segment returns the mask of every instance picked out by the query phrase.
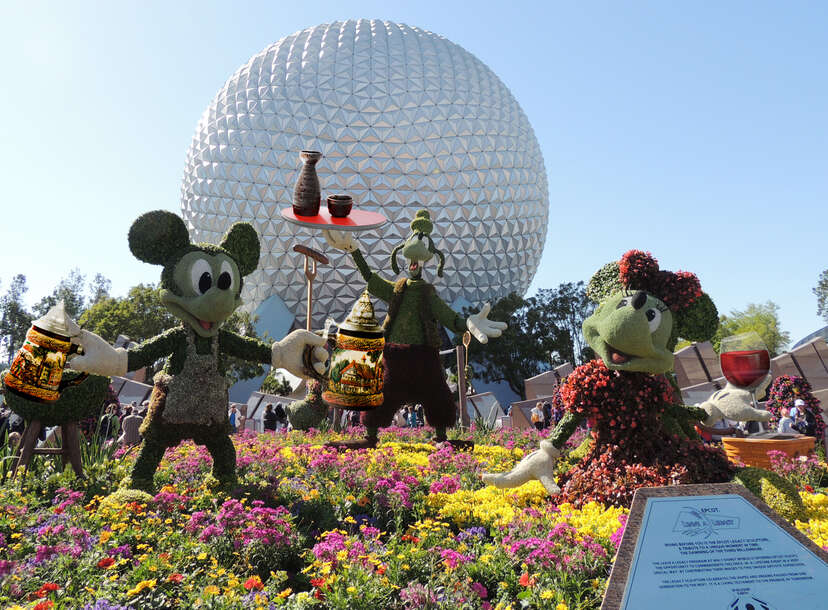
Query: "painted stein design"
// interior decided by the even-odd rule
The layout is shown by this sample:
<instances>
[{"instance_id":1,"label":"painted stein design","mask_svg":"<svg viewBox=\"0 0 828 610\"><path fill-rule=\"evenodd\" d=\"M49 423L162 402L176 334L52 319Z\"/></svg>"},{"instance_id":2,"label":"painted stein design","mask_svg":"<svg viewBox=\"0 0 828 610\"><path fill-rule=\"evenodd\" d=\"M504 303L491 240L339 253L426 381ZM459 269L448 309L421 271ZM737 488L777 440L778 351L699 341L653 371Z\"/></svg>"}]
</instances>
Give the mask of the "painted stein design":
<instances>
[{"instance_id":1,"label":"painted stein design","mask_svg":"<svg viewBox=\"0 0 828 610\"><path fill-rule=\"evenodd\" d=\"M332 358L328 386L321 398L330 405L360 411L371 410L383 403L383 391L384 362L382 355L384 344L383 329L375 318L374 309L366 290L359 298L345 322L340 325Z\"/></svg>"},{"instance_id":2,"label":"painted stein design","mask_svg":"<svg viewBox=\"0 0 828 610\"><path fill-rule=\"evenodd\" d=\"M62 378L67 357L77 351L77 345L71 343L71 338L80 333L80 328L65 312L63 302L54 306L45 316L33 322L31 327L27 333L25 342L16 355L4 380L6 388L24 398L37 402L48 403L57 401L62 390L69 386L80 384L88 375L84 373L67 382Z\"/></svg>"},{"instance_id":3,"label":"painted stein design","mask_svg":"<svg viewBox=\"0 0 828 610\"><path fill-rule=\"evenodd\" d=\"M298 216L316 216L319 212L321 201L321 187L316 171L316 163L323 157L322 153L318 151L302 150L300 154L303 164L298 178L294 188L293 201L293 212Z\"/></svg>"}]
</instances>

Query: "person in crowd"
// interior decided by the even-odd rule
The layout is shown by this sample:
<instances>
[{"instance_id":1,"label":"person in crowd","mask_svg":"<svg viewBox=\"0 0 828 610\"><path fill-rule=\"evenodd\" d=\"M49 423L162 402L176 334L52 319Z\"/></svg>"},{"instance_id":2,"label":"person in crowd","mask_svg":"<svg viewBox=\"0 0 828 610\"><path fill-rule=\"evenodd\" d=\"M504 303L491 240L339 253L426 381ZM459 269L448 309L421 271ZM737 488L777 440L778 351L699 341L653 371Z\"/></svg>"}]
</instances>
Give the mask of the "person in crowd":
<instances>
[{"instance_id":1,"label":"person in crowd","mask_svg":"<svg viewBox=\"0 0 828 610\"><path fill-rule=\"evenodd\" d=\"M263 418L263 426L265 431L277 431L277 416L273 408L273 404L267 404L265 408L265 412Z\"/></svg>"},{"instance_id":2,"label":"person in crowd","mask_svg":"<svg viewBox=\"0 0 828 610\"><path fill-rule=\"evenodd\" d=\"M544 419L543 406L541 402L537 402L530 412L531 421L534 427L538 430L542 430L544 426Z\"/></svg>"},{"instance_id":3,"label":"person in crowd","mask_svg":"<svg viewBox=\"0 0 828 610\"><path fill-rule=\"evenodd\" d=\"M137 407L129 406L125 408L125 416L121 422L121 426L123 431L119 439L120 443L125 446L131 446L139 444L142 439L139 431L140 427L143 422L143 418L137 413Z\"/></svg>"},{"instance_id":4,"label":"person in crowd","mask_svg":"<svg viewBox=\"0 0 828 610\"><path fill-rule=\"evenodd\" d=\"M351 410L348 415L349 419L349 425L352 427L358 426L360 422L360 413L355 410Z\"/></svg>"},{"instance_id":5,"label":"person in crowd","mask_svg":"<svg viewBox=\"0 0 828 610\"><path fill-rule=\"evenodd\" d=\"M560 422L564 415L564 411L563 406L559 404L554 407L553 413L553 418L556 426Z\"/></svg>"},{"instance_id":6,"label":"person in crowd","mask_svg":"<svg viewBox=\"0 0 828 610\"><path fill-rule=\"evenodd\" d=\"M793 427L793 420L790 416L791 409L784 407L781 410L781 414L782 416L779 420L777 428L777 433L786 434L795 434L796 432Z\"/></svg>"},{"instance_id":7,"label":"person in crowd","mask_svg":"<svg viewBox=\"0 0 828 610\"><path fill-rule=\"evenodd\" d=\"M424 409L422 404L418 404L414 406L414 411L416 419L416 427L423 427L425 424Z\"/></svg>"},{"instance_id":8,"label":"person in crowd","mask_svg":"<svg viewBox=\"0 0 828 610\"><path fill-rule=\"evenodd\" d=\"M283 428L287 428L287 414L283 404L281 403L277 403L274 408L274 412L276 416L277 427L275 428L278 430Z\"/></svg>"},{"instance_id":9,"label":"person in crowd","mask_svg":"<svg viewBox=\"0 0 828 610\"><path fill-rule=\"evenodd\" d=\"M13 449L16 448L20 441L21 437L21 433L16 431L12 432L9 432L7 440L8 446Z\"/></svg>"},{"instance_id":10,"label":"person in crowd","mask_svg":"<svg viewBox=\"0 0 828 610\"><path fill-rule=\"evenodd\" d=\"M236 433L239 422L240 413L235 405L231 405L231 406L228 412L228 416L231 428L232 428L232 433Z\"/></svg>"},{"instance_id":11,"label":"person in crowd","mask_svg":"<svg viewBox=\"0 0 828 610\"><path fill-rule=\"evenodd\" d=\"M806 404L803 399L797 398L799 399L795 399L793 407L790 408L789 413L790 418L795 422L799 419L800 415L804 412Z\"/></svg>"},{"instance_id":12,"label":"person in crowd","mask_svg":"<svg viewBox=\"0 0 828 610\"><path fill-rule=\"evenodd\" d=\"M394 425L398 427L407 427L408 423L406 419L405 408L401 408L403 409L398 410L394 417Z\"/></svg>"},{"instance_id":13,"label":"person in crowd","mask_svg":"<svg viewBox=\"0 0 828 610\"><path fill-rule=\"evenodd\" d=\"M552 409L551 404L547 401L545 401L542 406L544 421L544 428L549 428L552 422Z\"/></svg>"},{"instance_id":14,"label":"person in crowd","mask_svg":"<svg viewBox=\"0 0 828 610\"><path fill-rule=\"evenodd\" d=\"M117 439L120 431L120 423L117 416L116 403L111 403L106 409L104 414L101 418L99 426L99 436L102 442L112 439Z\"/></svg>"},{"instance_id":15,"label":"person in crowd","mask_svg":"<svg viewBox=\"0 0 828 610\"><path fill-rule=\"evenodd\" d=\"M405 414L408 427L415 428L417 425L416 415L412 406L410 405L406 405L405 410Z\"/></svg>"}]
</instances>

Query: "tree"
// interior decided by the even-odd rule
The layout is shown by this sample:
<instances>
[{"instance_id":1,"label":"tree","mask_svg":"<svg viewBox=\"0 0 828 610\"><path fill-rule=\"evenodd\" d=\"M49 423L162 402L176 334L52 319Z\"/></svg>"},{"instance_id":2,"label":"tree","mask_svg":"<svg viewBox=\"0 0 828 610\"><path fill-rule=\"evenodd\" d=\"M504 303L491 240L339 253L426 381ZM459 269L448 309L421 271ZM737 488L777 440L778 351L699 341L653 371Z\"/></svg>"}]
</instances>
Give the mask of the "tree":
<instances>
[{"instance_id":1,"label":"tree","mask_svg":"<svg viewBox=\"0 0 828 610\"><path fill-rule=\"evenodd\" d=\"M122 334L139 343L179 324L177 320L160 301L160 289L153 285L140 284L131 288L126 297L119 298L105 297L94 304L81 315L78 321L86 329L96 333L112 344L118 335Z\"/></svg>"},{"instance_id":2,"label":"tree","mask_svg":"<svg viewBox=\"0 0 828 610\"><path fill-rule=\"evenodd\" d=\"M23 298L28 289L26 285L26 275L19 274L14 277L8 290L0 301L0 345L6 357L6 361L10 364L17 350L22 345L33 318L31 313L26 310Z\"/></svg>"},{"instance_id":3,"label":"tree","mask_svg":"<svg viewBox=\"0 0 828 610\"><path fill-rule=\"evenodd\" d=\"M790 340L790 333L781 330L778 315L779 307L772 300L762 304L749 304L744 311L734 310L728 315L721 315L719 328L712 340L713 348L718 352L720 348L721 340L726 337L751 331L757 332L766 345L770 353L771 357L775 357L785 349Z\"/></svg>"},{"instance_id":4,"label":"tree","mask_svg":"<svg viewBox=\"0 0 828 610\"><path fill-rule=\"evenodd\" d=\"M828 322L828 268L820 273L818 284L815 288L811 289L817 298L817 315L821 315L827 324Z\"/></svg>"},{"instance_id":5,"label":"tree","mask_svg":"<svg viewBox=\"0 0 828 610\"><path fill-rule=\"evenodd\" d=\"M264 380L260 389L261 392L285 396L289 396L293 390L291 385L283 375L278 370L272 369Z\"/></svg>"},{"instance_id":6,"label":"tree","mask_svg":"<svg viewBox=\"0 0 828 610\"><path fill-rule=\"evenodd\" d=\"M92 281L88 285L89 294L88 305L90 307L110 296L111 285L111 281L101 274L97 272Z\"/></svg>"},{"instance_id":7,"label":"tree","mask_svg":"<svg viewBox=\"0 0 828 610\"><path fill-rule=\"evenodd\" d=\"M63 278L51 294L44 297L33 307L34 315L39 317L45 314L55 305L62 300L64 303L66 313L73 319L77 320L85 310L85 298L84 294L85 282L85 275L81 274L78 268L70 270L68 277Z\"/></svg>"},{"instance_id":8,"label":"tree","mask_svg":"<svg viewBox=\"0 0 828 610\"><path fill-rule=\"evenodd\" d=\"M583 320L590 315L594 306L587 300L583 282L562 284L556 289L540 290L537 296L524 299L513 293L497 302L492 308L490 319L505 321L510 325L502 335L484 344L473 342L469 350L469 362L475 364L481 378L487 382L506 382L513 391L521 396L525 396L524 380L568 361L578 364L592 357L592 350L583 342L581 327ZM458 343L462 337L459 333L454 339ZM473 310L466 310L465 315L472 314Z\"/></svg>"},{"instance_id":9,"label":"tree","mask_svg":"<svg viewBox=\"0 0 828 610\"><path fill-rule=\"evenodd\" d=\"M265 371L263 364L242 360L234 357L226 356L225 360L227 367L226 376L229 386L239 381L250 379L263 375ZM267 343L271 342L266 332L264 337L259 337L255 329L256 316L241 310L236 310L223 325L227 328L243 336L261 340Z\"/></svg>"},{"instance_id":10,"label":"tree","mask_svg":"<svg viewBox=\"0 0 828 610\"><path fill-rule=\"evenodd\" d=\"M592 314L596 306L587 296L583 282L560 284L557 289L540 289L535 297L530 300L531 305L529 315L534 318L533 323L537 325L540 331L555 337L554 347L550 354L550 362L556 366L569 361L576 366L594 358L594 353L583 338L582 327L584 320Z\"/></svg>"}]
</instances>

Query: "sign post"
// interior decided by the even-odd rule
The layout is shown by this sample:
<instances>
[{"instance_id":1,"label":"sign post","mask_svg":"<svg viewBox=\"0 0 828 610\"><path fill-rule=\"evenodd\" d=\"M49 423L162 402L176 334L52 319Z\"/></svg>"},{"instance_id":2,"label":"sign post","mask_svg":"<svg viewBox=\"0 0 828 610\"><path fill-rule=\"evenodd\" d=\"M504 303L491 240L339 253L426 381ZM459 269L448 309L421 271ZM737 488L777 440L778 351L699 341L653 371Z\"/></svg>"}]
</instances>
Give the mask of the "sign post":
<instances>
[{"instance_id":1,"label":"sign post","mask_svg":"<svg viewBox=\"0 0 828 610\"><path fill-rule=\"evenodd\" d=\"M768 507L740 484L727 483L638 489L636 493L600 610L678 610L703 608L707 610L819 610L828 608L828 594L824 588L828 578L828 554Z\"/></svg>"}]
</instances>

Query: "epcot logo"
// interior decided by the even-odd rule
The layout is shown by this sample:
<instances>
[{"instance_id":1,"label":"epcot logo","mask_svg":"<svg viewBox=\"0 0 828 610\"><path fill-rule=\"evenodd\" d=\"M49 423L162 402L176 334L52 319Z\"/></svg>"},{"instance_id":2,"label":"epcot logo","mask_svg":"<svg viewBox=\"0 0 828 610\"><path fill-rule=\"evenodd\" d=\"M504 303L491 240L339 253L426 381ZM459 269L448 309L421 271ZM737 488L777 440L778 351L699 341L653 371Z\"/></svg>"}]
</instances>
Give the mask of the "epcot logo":
<instances>
[{"instance_id":1,"label":"epcot logo","mask_svg":"<svg viewBox=\"0 0 828 610\"><path fill-rule=\"evenodd\" d=\"M289 204L300 165L299 150L318 149L325 155L317 167L323 194L348 193L358 207L383 213L391 222L378 231L368 231L358 237L371 267L391 278L389 253L408 231L408 223L418 208L427 207L435 221L436 246L447 255L445 276L434 284L443 299L457 308L527 291L539 263L547 231L548 203L546 174L540 148L528 119L508 89L490 69L470 53L445 38L414 27L384 21L352 20L321 25L287 36L256 55L231 76L204 112L188 151L181 196L182 214L195 241L216 241L235 220L252 221L260 236L263 248L259 269L245 280L243 299L265 319L275 311L304 326L305 287L301 261L291 250L297 242L322 251L328 250L320 233L285 223L278 212ZM320 267L315 293L314 327L320 328L328 316L341 321L365 285L354 266L334 252L330 266Z\"/></svg>"}]
</instances>

